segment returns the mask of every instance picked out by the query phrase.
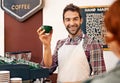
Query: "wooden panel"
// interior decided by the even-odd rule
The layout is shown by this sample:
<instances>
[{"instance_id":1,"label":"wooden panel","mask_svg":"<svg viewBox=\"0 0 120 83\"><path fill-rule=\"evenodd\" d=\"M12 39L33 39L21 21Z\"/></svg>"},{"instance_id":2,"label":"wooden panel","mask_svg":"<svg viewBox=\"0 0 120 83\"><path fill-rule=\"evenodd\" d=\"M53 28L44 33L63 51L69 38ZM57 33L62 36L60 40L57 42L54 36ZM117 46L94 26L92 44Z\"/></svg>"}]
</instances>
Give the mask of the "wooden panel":
<instances>
[{"instance_id":1,"label":"wooden panel","mask_svg":"<svg viewBox=\"0 0 120 83\"><path fill-rule=\"evenodd\" d=\"M6 13L5 13L4 17L5 15L5 25L4 23L5 27L5 52L12 51L19 51L28 50L32 51L32 59L30 60L37 62L39 62L39 64L42 58L42 46L41 42L40 42L37 34L36 31L39 27L40 26L42 25L42 10L38 12L27 20L23 22L21 22L17 21L17 20Z\"/></svg>"}]
</instances>

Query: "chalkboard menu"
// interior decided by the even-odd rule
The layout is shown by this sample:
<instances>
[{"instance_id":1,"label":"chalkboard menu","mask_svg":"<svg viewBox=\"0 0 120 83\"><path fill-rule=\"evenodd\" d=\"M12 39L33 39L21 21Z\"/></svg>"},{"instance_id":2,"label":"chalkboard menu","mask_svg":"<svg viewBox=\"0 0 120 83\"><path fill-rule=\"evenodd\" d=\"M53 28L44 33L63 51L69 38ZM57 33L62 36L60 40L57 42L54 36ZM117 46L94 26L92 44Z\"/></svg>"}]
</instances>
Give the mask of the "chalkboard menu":
<instances>
[{"instance_id":1,"label":"chalkboard menu","mask_svg":"<svg viewBox=\"0 0 120 83\"><path fill-rule=\"evenodd\" d=\"M108 8L109 7L105 6L103 7L80 7L81 9L81 13L83 20L83 24L81 26L82 29L85 34L87 34L87 35L95 40L97 40L99 43L104 45L105 44L103 36L104 34L104 30L103 32L104 28L104 15L106 10L107 12Z\"/></svg>"}]
</instances>

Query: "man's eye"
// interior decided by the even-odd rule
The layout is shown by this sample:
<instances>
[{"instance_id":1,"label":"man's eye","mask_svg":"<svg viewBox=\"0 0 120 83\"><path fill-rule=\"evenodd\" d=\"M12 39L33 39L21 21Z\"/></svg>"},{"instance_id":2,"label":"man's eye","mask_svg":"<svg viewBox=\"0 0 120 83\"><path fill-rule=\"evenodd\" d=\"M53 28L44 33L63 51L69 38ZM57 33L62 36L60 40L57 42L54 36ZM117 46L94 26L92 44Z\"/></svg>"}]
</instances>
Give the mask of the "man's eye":
<instances>
[{"instance_id":1,"label":"man's eye","mask_svg":"<svg viewBox=\"0 0 120 83\"><path fill-rule=\"evenodd\" d=\"M80 19L78 18L74 18L75 21Z\"/></svg>"},{"instance_id":2,"label":"man's eye","mask_svg":"<svg viewBox=\"0 0 120 83\"><path fill-rule=\"evenodd\" d=\"M70 19L65 19L65 21L70 21Z\"/></svg>"}]
</instances>

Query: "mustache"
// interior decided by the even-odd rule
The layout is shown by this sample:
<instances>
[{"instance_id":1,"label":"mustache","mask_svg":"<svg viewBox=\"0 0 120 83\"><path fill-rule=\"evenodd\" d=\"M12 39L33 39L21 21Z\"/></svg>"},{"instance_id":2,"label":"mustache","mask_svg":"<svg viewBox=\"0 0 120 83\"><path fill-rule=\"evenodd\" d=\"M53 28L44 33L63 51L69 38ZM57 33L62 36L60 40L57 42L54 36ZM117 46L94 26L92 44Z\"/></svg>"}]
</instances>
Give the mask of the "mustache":
<instances>
[{"instance_id":1,"label":"mustache","mask_svg":"<svg viewBox=\"0 0 120 83\"><path fill-rule=\"evenodd\" d=\"M67 28L74 27L78 27L78 25L74 25L76 24L72 25L68 25Z\"/></svg>"},{"instance_id":2,"label":"mustache","mask_svg":"<svg viewBox=\"0 0 120 83\"><path fill-rule=\"evenodd\" d=\"M81 28L79 27L81 26L78 27L75 33L71 33L72 32L68 29L71 27L73 27L75 26L72 26L68 27L66 29L69 33L69 34L74 35L76 35ZM76 27L77 27L77 26L76 25Z\"/></svg>"}]
</instances>

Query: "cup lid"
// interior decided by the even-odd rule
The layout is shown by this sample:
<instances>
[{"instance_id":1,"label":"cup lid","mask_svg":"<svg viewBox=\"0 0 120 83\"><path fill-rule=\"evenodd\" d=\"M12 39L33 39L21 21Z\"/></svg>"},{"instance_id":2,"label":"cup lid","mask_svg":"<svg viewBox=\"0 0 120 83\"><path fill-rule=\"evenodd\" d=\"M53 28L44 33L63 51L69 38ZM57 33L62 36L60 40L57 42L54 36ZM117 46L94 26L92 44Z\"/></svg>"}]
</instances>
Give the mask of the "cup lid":
<instances>
[{"instance_id":1,"label":"cup lid","mask_svg":"<svg viewBox=\"0 0 120 83\"><path fill-rule=\"evenodd\" d=\"M23 79L18 77L14 77L9 80L21 80Z\"/></svg>"},{"instance_id":2,"label":"cup lid","mask_svg":"<svg viewBox=\"0 0 120 83\"><path fill-rule=\"evenodd\" d=\"M10 73L10 71L6 70L2 70L1 72L0 70L0 74L5 73Z\"/></svg>"}]
</instances>

